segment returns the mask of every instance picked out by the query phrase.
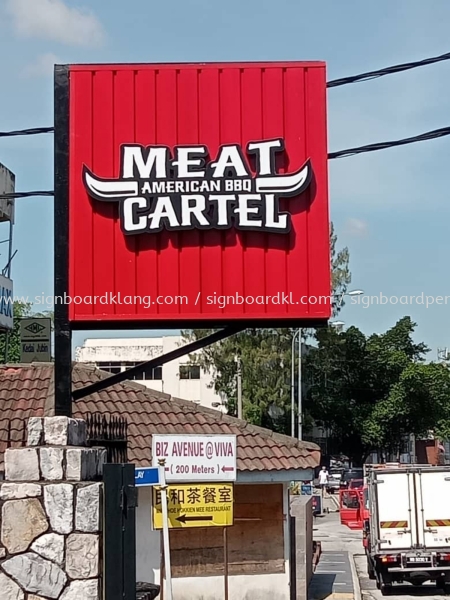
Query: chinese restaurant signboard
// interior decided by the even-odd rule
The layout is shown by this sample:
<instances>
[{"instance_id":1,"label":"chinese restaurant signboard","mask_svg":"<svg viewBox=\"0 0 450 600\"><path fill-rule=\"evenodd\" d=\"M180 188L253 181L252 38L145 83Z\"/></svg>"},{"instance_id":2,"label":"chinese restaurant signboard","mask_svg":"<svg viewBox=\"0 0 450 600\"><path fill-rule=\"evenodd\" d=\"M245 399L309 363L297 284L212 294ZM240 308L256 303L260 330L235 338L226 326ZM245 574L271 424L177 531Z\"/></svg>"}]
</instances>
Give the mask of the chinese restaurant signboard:
<instances>
[{"instance_id":1,"label":"chinese restaurant signboard","mask_svg":"<svg viewBox=\"0 0 450 600\"><path fill-rule=\"evenodd\" d=\"M104 327L108 325L145 326L213 326L244 320L251 326L325 323L330 315L330 261L327 171L326 88L324 63L279 63L178 64L59 66L55 67L56 203L57 226L68 245L57 260L65 261L69 319L74 328Z\"/></svg>"}]
</instances>

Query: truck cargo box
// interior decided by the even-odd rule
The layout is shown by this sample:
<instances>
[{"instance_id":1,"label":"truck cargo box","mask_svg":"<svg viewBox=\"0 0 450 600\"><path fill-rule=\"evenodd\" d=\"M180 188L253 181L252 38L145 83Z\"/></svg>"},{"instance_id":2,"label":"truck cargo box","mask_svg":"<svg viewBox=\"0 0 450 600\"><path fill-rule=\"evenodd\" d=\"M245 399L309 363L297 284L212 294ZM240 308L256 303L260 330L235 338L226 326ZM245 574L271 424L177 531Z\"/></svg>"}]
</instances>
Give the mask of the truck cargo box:
<instances>
[{"instance_id":1,"label":"truck cargo box","mask_svg":"<svg viewBox=\"0 0 450 600\"><path fill-rule=\"evenodd\" d=\"M376 526L379 545L379 550L386 550L418 548L450 548L450 468L444 467L405 467L403 468L373 471L373 486L374 492L372 525Z\"/></svg>"}]
</instances>

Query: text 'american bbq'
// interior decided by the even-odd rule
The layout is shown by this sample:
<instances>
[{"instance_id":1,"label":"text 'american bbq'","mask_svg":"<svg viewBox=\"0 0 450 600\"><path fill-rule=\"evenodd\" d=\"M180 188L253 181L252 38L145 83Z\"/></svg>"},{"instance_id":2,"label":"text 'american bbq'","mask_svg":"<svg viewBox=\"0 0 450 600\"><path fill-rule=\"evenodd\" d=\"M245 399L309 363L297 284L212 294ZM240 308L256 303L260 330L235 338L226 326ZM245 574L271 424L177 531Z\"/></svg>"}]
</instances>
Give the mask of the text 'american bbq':
<instances>
[{"instance_id":1,"label":"text 'american bbq'","mask_svg":"<svg viewBox=\"0 0 450 600\"><path fill-rule=\"evenodd\" d=\"M276 174L275 154L286 151L283 138L277 139L251 142L246 145L247 155L254 157L256 174L252 174L249 162L239 144L221 145L214 161L210 160L207 145L176 146L172 156L170 148L163 146L146 146L131 144L121 146L120 175L119 179L106 179L98 177L84 164L83 171L83 182L90 197L103 202L120 201L120 220L123 233L129 235L166 230L219 229L235 229L280 233L288 233L291 228L290 214L279 211L279 198L297 196L307 189L311 181L312 171L309 159L296 173Z\"/></svg>"}]
</instances>

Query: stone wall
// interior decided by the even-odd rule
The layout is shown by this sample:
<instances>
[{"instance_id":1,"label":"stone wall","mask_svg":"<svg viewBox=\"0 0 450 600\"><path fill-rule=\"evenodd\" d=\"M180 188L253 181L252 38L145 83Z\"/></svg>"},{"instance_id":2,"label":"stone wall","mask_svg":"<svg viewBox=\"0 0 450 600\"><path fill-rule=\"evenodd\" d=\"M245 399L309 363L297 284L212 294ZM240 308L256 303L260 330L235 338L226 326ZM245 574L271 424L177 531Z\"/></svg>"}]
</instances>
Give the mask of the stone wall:
<instances>
[{"instance_id":1,"label":"stone wall","mask_svg":"<svg viewBox=\"0 0 450 600\"><path fill-rule=\"evenodd\" d=\"M106 454L104 449L86 448L86 426L84 421L59 417L29 419L27 448L7 449L5 455L5 481L0 483L0 600L100 600L102 596L101 586L102 526L102 485L100 481Z\"/></svg>"},{"instance_id":2,"label":"stone wall","mask_svg":"<svg viewBox=\"0 0 450 600\"><path fill-rule=\"evenodd\" d=\"M308 596L308 588L312 578L313 570L313 509L311 496L292 496L290 504L290 515L296 520L291 529L294 535L291 538L291 544L293 545L294 565L295 579L294 588L296 592L295 596L297 600L307 600Z\"/></svg>"}]
</instances>

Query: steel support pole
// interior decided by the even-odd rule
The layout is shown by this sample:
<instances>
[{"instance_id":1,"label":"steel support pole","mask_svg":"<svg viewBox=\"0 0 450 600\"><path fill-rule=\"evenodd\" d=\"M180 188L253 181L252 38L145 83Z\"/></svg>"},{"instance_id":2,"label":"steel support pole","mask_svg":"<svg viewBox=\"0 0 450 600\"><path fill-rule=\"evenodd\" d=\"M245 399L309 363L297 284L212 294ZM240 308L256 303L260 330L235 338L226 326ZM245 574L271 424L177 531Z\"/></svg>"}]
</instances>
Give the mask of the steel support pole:
<instances>
[{"instance_id":1,"label":"steel support pole","mask_svg":"<svg viewBox=\"0 0 450 600\"><path fill-rule=\"evenodd\" d=\"M63 303L64 294L69 292L69 264L68 241L69 219L68 196L69 160L68 156L69 138L69 71L67 66L62 65L55 68L54 91L55 130L54 171L54 291L55 296L54 317L54 351L55 355L54 372L55 387L54 398L54 415L72 417L72 354L71 341L72 331L69 316L69 305Z\"/></svg>"},{"instance_id":2,"label":"steel support pole","mask_svg":"<svg viewBox=\"0 0 450 600\"><path fill-rule=\"evenodd\" d=\"M172 600L173 598L171 568L170 547L169 526L167 502L167 485L165 479L165 460L161 459L159 462L159 475L161 495L162 516L163 522L163 532L164 554L165 567L166 587L166 592L167 600ZM164 586L164 581L161 581L161 586Z\"/></svg>"},{"instance_id":3,"label":"steel support pole","mask_svg":"<svg viewBox=\"0 0 450 600\"><path fill-rule=\"evenodd\" d=\"M302 440L302 386L302 331L300 328L298 331L298 350L299 354L298 361L298 439Z\"/></svg>"}]
</instances>

